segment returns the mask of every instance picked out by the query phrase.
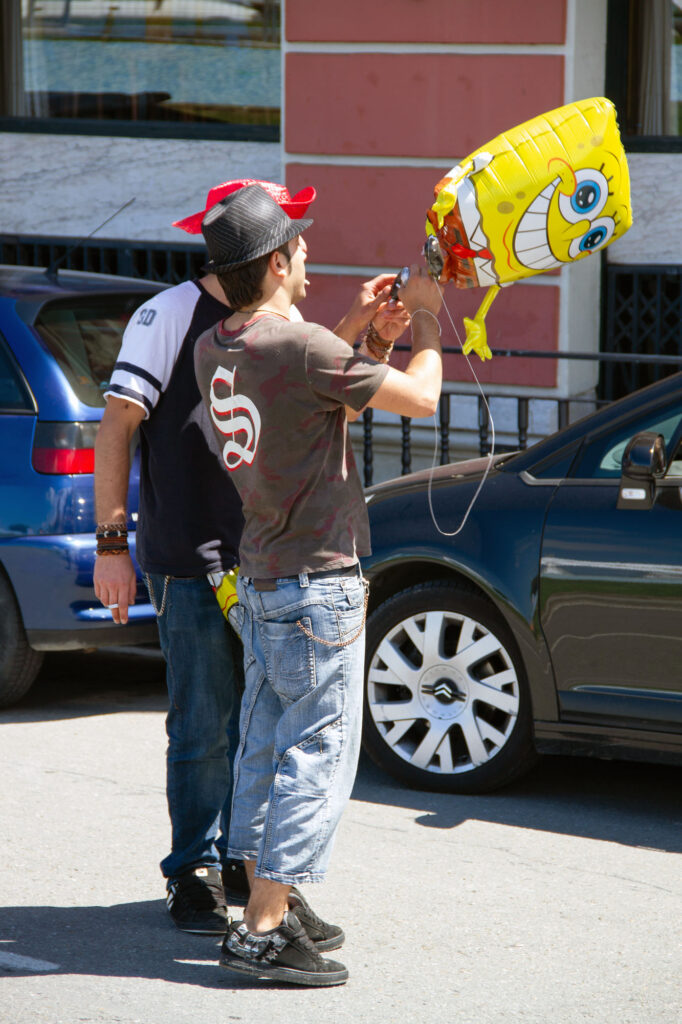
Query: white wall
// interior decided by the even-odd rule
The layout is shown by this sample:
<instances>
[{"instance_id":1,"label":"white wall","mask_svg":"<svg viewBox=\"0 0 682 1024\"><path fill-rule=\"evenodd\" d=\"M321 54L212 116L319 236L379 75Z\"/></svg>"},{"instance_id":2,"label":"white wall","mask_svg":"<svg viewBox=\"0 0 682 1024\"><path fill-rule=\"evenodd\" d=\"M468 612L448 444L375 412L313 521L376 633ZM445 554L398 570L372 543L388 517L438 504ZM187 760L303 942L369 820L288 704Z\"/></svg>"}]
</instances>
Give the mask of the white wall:
<instances>
[{"instance_id":1,"label":"white wall","mask_svg":"<svg viewBox=\"0 0 682 1024\"><path fill-rule=\"evenodd\" d=\"M0 138L0 165L3 183L0 192L0 231L5 234L50 235L80 238L89 233L131 197L136 201L102 229L101 238L184 242L193 237L171 226L173 221L203 209L208 188L231 178L252 177L281 181L282 170L280 143L223 142L196 140L143 139L80 135L47 135L28 133L1 133Z\"/></svg>"},{"instance_id":2,"label":"white wall","mask_svg":"<svg viewBox=\"0 0 682 1024\"><path fill-rule=\"evenodd\" d=\"M567 0L567 34L565 80L565 99L566 103L604 94L606 53L607 0ZM561 303L559 345L561 351L579 351L598 352L600 336L600 259L586 259L564 269L561 274ZM598 363L560 361L557 377L560 393L569 396L581 395L597 385Z\"/></svg>"},{"instance_id":3,"label":"white wall","mask_svg":"<svg viewBox=\"0 0 682 1024\"><path fill-rule=\"evenodd\" d=\"M611 245L608 250L608 261L620 264L682 264L682 154L659 154L635 153L628 156L631 181L633 216L633 225L623 237Z\"/></svg>"}]
</instances>

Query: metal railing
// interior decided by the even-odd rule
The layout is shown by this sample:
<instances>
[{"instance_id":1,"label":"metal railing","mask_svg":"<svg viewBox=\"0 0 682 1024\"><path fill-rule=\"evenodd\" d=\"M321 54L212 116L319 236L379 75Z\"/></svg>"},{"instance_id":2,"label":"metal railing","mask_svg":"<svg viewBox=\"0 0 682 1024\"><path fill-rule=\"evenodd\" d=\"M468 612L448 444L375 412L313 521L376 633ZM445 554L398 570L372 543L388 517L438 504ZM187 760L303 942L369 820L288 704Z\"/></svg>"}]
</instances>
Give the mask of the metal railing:
<instances>
[{"instance_id":1,"label":"metal railing","mask_svg":"<svg viewBox=\"0 0 682 1024\"><path fill-rule=\"evenodd\" d=\"M682 265L623 265L607 263L604 269L604 321L602 344L603 354L619 354L626 357L615 361L603 360L600 374L599 397L612 398L627 394L660 378L663 365L651 357L676 356L682 351Z\"/></svg>"},{"instance_id":2,"label":"metal railing","mask_svg":"<svg viewBox=\"0 0 682 1024\"><path fill-rule=\"evenodd\" d=\"M514 396L506 390L483 386L488 402L512 401L516 407L497 440L497 451L524 448L532 441L568 424L572 412L586 412L660 378L664 374L682 367L682 265L624 265L604 264L603 295L602 353L493 349L497 359L516 358L592 361L600 363L600 377L594 399L556 397L550 394ZM137 277L173 284L201 275L205 259L204 248L193 243L170 243L91 238L74 245L74 239L0 233L0 263L33 266L48 266L61 258L63 268ZM460 403L476 401L475 391L449 384L439 403L437 456L442 465L450 461L455 441L467 440L469 448L485 454L490 450L491 434L485 402L479 397L467 428L453 423L452 399ZM353 439L361 447L366 485L374 478L375 432L391 433L391 448L396 451L396 429L399 437L398 454L401 474L412 471L415 433L425 434L423 426L415 429L409 419L379 425L371 411L367 411L362 422L352 427ZM549 403L554 412L544 417L545 428L539 431L534 411L540 403ZM458 353L458 348L444 348L445 354Z\"/></svg>"},{"instance_id":3,"label":"metal railing","mask_svg":"<svg viewBox=\"0 0 682 1024\"><path fill-rule=\"evenodd\" d=\"M497 400L515 404L515 416L507 417L502 442L498 440L495 446L496 452L526 449L529 443L531 411L535 404L542 403L553 407L556 415L543 418L551 425L545 431L533 431L533 439L537 440L570 424L571 412L584 407L580 414L610 404L611 399L561 397L550 395L515 395L483 385L483 395L446 385L447 389L441 394L436 421L438 463L443 466L452 460L453 441L460 439L459 448L471 446L472 427L453 431L452 401L476 399L478 420L473 428L473 447L481 456L491 452L491 426L488 408ZM588 361L606 364L648 365L656 368L658 374L682 369L682 356L651 356L642 354L566 352L501 349L492 349L493 356L500 358L520 358ZM352 431L355 439L361 443L364 486L371 486L374 481L375 457L375 415L371 408L363 412L361 439L357 428ZM401 470L393 475L405 475L413 471L413 427L411 418L401 416L399 425L400 441L396 454ZM443 354L459 354L459 348L443 346ZM395 345L396 350L409 351L409 346ZM390 431L392 425L383 423L381 427ZM462 437L468 439L468 444L462 444ZM515 424L510 430L510 421Z\"/></svg>"},{"instance_id":4,"label":"metal railing","mask_svg":"<svg viewBox=\"0 0 682 1024\"><path fill-rule=\"evenodd\" d=\"M40 267L48 267L61 260L60 268L139 278L171 284L177 284L201 275L206 259L204 247L189 243L157 243L96 239L90 239L74 244L78 240L34 236L0 235L0 264Z\"/></svg>"}]
</instances>

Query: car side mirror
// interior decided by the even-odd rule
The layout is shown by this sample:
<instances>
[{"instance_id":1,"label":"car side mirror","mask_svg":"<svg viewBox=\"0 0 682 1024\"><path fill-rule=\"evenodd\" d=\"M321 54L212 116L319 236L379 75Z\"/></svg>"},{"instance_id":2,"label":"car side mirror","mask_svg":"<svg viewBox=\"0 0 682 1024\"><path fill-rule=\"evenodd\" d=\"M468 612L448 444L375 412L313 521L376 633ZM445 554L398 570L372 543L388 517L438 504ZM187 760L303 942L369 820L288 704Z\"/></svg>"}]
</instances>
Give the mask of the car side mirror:
<instances>
[{"instance_id":1,"label":"car side mirror","mask_svg":"<svg viewBox=\"0 0 682 1024\"><path fill-rule=\"evenodd\" d=\"M617 504L617 509L650 509L653 505L656 480L665 474L666 461L665 441L663 435L650 431L644 431L634 436L627 445L622 458L622 471Z\"/></svg>"}]
</instances>

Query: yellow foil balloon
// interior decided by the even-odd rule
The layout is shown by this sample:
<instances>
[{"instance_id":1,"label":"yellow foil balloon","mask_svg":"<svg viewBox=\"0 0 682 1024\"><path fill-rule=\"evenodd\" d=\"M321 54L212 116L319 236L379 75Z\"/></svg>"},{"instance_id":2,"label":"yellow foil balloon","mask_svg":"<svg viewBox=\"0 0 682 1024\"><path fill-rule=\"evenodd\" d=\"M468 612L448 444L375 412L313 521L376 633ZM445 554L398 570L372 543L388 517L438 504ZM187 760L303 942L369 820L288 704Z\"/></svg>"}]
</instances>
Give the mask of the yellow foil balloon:
<instances>
[{"instance_id":1,"label":"yellow foil balloon","mask_svg":"<svg viewBox=\"0 0 682 1024\"><path fill-rule=\"evenodd\" d=\"M236 568L232 570L216 572L208 574L208 578L224 616L229 622L229 612L238 602L238 598L236 590L236 583L239 570Z\"/></svg>"},{"instance_id":2,"label":"yellow foil balloon","mask_svg":"<svg viewBox=\"0 0 682 1024\"><path fill-rule=\"evenodd\" d=\"M491 356L486 337L485 316L500 286L579 260L601 250L632 225L629 174L613 105L607 98L597 97L566 105L526 122L495 138L454 167L434 188L435 201L427 213L426 232L437 236L445 260L441 281L453 280L458 288L489 287L489 291L474 318L465 320L467 335L464 352L476 351L483 360Z\"/></svg>"}]
</instances>

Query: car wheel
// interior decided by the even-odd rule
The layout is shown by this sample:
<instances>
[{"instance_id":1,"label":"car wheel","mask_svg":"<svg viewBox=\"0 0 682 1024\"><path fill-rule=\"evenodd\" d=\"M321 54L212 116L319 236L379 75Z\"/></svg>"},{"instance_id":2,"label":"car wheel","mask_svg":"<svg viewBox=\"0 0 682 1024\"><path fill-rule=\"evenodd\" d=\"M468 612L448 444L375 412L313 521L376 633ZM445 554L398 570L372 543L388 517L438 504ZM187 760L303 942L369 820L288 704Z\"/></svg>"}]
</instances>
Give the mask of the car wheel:
<instances>
[{"instance_id":1,"label":"car wheel","mask_svg":"<svg viewBox=\"0 0 682 1024\"><path fill-rule=\"evenodd\" d=\"M0 570L0 707L9 706L17 701L28 692L38 673L43 661L43 653L32 649L28 644L19 609L12 589L7 579Z\"/></svg>"},{"instance_id":2,"label":"car wheel","mask_svg":"<svg viewBox=\"0 0 682 1024\"><path fill-rule=\"evenodd\" d=\"M460 584L439 581L414 586L391 597L377 608L368 620L363 743L373 760L397 779L417 787L442 791L469 793L488 791L511 782L530 768L536 759L532 736L532 721L529 692L523 666L510 631L489 601Z\"/></svg>"}]
</instances>

